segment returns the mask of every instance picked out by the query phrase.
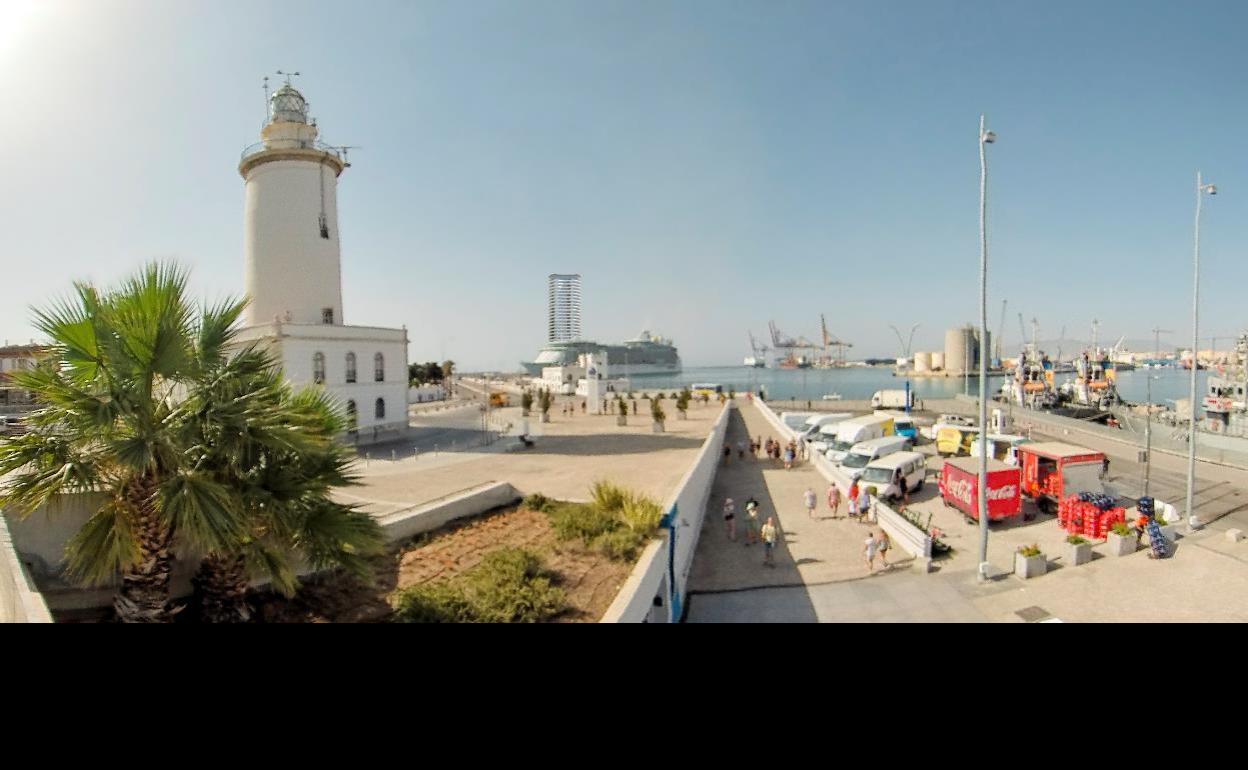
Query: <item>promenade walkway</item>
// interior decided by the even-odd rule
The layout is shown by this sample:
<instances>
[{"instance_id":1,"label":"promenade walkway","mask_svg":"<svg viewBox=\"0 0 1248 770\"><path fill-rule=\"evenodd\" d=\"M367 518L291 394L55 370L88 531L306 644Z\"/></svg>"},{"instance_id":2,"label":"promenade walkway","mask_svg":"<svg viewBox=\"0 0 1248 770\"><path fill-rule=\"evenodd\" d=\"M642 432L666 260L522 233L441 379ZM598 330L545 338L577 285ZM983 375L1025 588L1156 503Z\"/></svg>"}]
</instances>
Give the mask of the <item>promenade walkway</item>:
<instances>
[{"instance_id":1,"label":"promenade walkway","mask_svg":"<svg viewBox=\"0 0 1248 770\"><path fill-rule=\"evenodd\" d=\"M689 583L688 621L798 622L856 620L943 620L980 618L970 605L942 582L923 584L916 590L909 578L910 557L894 547L889 558L898 568L870 573L862 560L863 543L873 527L847 518L847 506L843 501L836 519L826 505L827 482L810 464L800 463L789 471L772 459L737 458L737 442L750 436L767 440L772 428L753 405L741 398L727 430L733 453L731 460L719 468L710 497ZM763 518L775 514L781 535L776 550L774 567L764 566L762 545L745 546L744 503L752 496L759 501ZM737 542L727 540L721 508L726 497L733 497L737 507ZM807 488L815 490L819 503L814 520L809 517L802 496ZM896 581L896 590L884 585Z\"/></svg>"}]
</instances>

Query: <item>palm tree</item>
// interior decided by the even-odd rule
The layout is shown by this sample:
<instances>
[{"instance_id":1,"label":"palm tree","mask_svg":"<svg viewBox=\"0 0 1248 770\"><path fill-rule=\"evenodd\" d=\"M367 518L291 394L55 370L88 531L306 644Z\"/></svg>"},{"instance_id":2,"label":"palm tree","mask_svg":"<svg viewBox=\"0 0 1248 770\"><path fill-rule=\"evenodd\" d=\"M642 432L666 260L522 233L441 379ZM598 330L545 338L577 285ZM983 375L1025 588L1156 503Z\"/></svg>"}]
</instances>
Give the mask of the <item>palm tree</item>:
<instances>
[{"instance_id":1,"label":"palm tree","mask_svg":"<svg viewBox=\"0 0 1248 770\"><path fill-rule=\"evenodd\" d=\"M243 537L205 555L193 580L200 619L209 622L238 622L250 617L245 598L251 572L269 577L277 589L289 595L296 588L293 554L315 570L342 567L362 577L367 571L365 557L381 551L385 540L373 517L330 499L331 489L357 482L349 468L352 456L334 437L347 427L340 408L318 387L295 393L282 380L268 354L249 348L231 360L187 399L187 434L182 438L197 463L236 496L246 521Z\"/></svg>"},{"instance_id":2,"label":"palm tree","mask_svg":"<svg viewBox=\"0 0 1248 770\"><path fill-rule=\"evenodd\" d=\"M91 585L122 578L113 606L120 621L159 622L171 619L169 584L173 547L208 555L209 571L244 554L269 562L283 587L294 583L279 546L301 546L314 564L333 560L327 554L339 553L339 563L353 564L352 547L371 547L376 533L356 512L337 507L326 497L335 466L345 475L346 460L327 441L339 424L323 393L293 396L281 381L270 358L253 348L228 356L244 301L227 301L195 311L185 297L186 273L176 267L153 263L108 293L78 282L75 297L36 314L36 326L52 341L48 355L35 369L15 374L16 384L36 392L46 406L29 417L30 433L0 443L0 474L11 473L0 493L0 504L27 513L65 493L100 493L105 501L66 545L67 574ZM267 509L252 486L237 485L226 460L242 468L259 456L273 504ZM309 465L320 470L292 473L305 483L296 496L297 482L281 480L285 466L302 470ZM277 408L287 402L297 407L294 411Z\"/></svg>"}]
</instances>

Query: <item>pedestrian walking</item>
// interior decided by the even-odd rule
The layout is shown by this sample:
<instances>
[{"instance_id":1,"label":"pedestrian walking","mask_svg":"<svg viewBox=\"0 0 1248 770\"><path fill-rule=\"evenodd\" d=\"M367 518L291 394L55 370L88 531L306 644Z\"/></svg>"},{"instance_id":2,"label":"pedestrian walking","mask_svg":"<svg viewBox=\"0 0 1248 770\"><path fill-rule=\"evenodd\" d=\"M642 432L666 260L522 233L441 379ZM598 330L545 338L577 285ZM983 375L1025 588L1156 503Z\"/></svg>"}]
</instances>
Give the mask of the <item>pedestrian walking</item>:
<instances>
[{"instance_id":1,"label":"pedestrian walking","mask_svg":"<svg viewBox=\"0 0 1248 770\"><path fill-rule=\"evenodd\" d=\"M858 509L861 520L866 521L870 503L870 493L868 487L860 486L858 496ZM873 487L869 489L875 489Z\"/></svg>"},{"instance_id":2,"label":"pedestrian walking","mask_svg":"<svg viewBox=\"0 0 1248 770\"><path fill-rule=\"evenodd\" d=\"M736 538L735 519L735 503L731 497L727 497L724 503L723 510L723 517L725 524L726 532L728 539L735 542Z\"/></svg>"},{"instance_id":3,"label":"pedestrian walking","mask_svg":"<svg viewBox=\"0 0 1248 770\"><path fill-rule=\"evenodd\" d=\"M731 454L731 449L730 444L726 441L724 444L723 450L724 464L726 465L730 462Z\"/></svg>"},{"instance_id":4,"label":"pedestrian walking","mask_svg":"<svg viewBox=\"0 0 1248 770\"><path fill-rule=\"evenodd\" d=\"M859 512L858 505L858 494L859 490L857 481L855 479L852 483L848 492L848 514L850 518L856 518Z\"/></svg>"},{"instance_id":5,"label":"pedestrian walking","mask_svg":"<svg viewBox=\"0 0 1248 770\"><path fill-rule=\"evenodd\" d=\"M742 439L737 442L738 456L739 460L743 460L746 453L748 447L746 439Z\"/></svg>"},{"instance_id":6,"label":"pedestrian walking","mask_svg":"<svg viewBox=\"0 0 1248 770\"><path fill-rule=\"evenodd\" d=\"M747 530L745 545L748 546L759 540L761 522L758 501L751 497L746 503L746 516Z\"/></svg>"},{"instance_id":7,"label":"pedestrian walking","mask_svg":"<svg viewBox=\"0 0 1248 770\"><path fill-rule=\"evenodd\" d=\"M898 469L898 484L901 495L901 505L899 510L903 510L908 504L908 492L909 492L907 479L900 469Z\"/></svg>"},{"instance_id":8,"label":"pedestrian walking","mask_svg":"<svg viewBox=\"0 0 1248 770\"><path fill-rule=\"evenodd\" d=\"M886 556L890 546L890 539L887 533L881 529L878 534L877 541L877 553L884 568L887 569L891 568Z\"/></svg>"},{"instance_id":9,"label":"pedestrian walking","mask_svg":"<svg viewBox=\"0 0 1248 770\"><path fill-rule=\"evenodd\" d=\"M832 513L832 518L837 518L841 496L839 488L834 482L829 484L827 492L827 503Z\"/></svg>"},{"instance_id":10,"label":"pedestrian walking","mask_svg":"<svg viewBox=\"0 0 1248 770\"><path fill-rule=\"evenodd\" d=\"M764 565L772 566L774 569L774 550L778 535L777 528L774 521L774 516L769 516L766 521L761 530L761 535L764 548Z\"/></svg>"},{"instance_id":11,"label":"pedestrian walking","mask_svg":"<svg viewBox=\"0 0 1248 770\"><path fill-rule=\"evenodd\" d=\"M874 562L877 552L879 544L873 533L869 532L864 542L863 551L863 559L870 573L874 571Z\"/></svg>"},{"instance_id":12,"label":"pedestrian walking","mask_svg":"<svg viewBox=\"0 0 1248 770\"><path fill-rule=\"evenodd\" d=\"M790 446L785 449L784 461L785 459L785 469L787 470L792 468L795 457L794 447Z\"/></svg>"},{"instance_id":13,"label":"pedestrian walking","mask_svg":"<svg viewBox=\"0 0 1248 770\"><path fill-rule=\"evenodd\" d=\"M807 487L803 495L803 501L808 511L808 515L812 520L815 519L815 510L817 506L817 497L812 488Z\"/></svg>"}]
</instances>

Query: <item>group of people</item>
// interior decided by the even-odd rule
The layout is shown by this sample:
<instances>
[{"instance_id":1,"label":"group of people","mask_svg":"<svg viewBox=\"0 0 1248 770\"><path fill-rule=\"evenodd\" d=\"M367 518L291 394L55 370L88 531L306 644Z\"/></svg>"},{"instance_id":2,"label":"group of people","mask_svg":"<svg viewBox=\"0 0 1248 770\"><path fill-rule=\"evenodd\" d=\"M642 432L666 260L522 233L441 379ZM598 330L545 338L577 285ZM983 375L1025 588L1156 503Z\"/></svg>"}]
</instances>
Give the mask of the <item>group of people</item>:
<instances>
[{"instance_id":1,"label":"group of people","mask_svg":"<svg viewBox=\"0 0 1248 770\"><path fill-rule=\"evenodd\" d=\"M756 460L760 449L764 451L767 457L778 462L783 460L785 469L791 469L799 459L804 459L805 453L805 447L792 440L786 445L769 437L764 441L761 436L755 439L742 439L737 442L737 453L739 459L744 459L747 452ZM732 453L732 445L726 440L723 449L723 455L725 464L730 461Z\"/></svg>"},{"instance_id":2,"label":"group of people","mask_svg":"<svg viewBox=\"0 0 1248 770\"><path fill-rule=\"evenodd\" d=\"M757 542L763 543L764 565L774 567L774 551L779 533L774 516L761 517L758 501L752 497L745 502L745 520L746 524L745 543L747 547ZM889 535L882 529L869 531L863 545L862 553L864 562L870 572L874 572L876 558L880 559L884 569L892 568L886 557L890 546ZM870 505L870 494L868 488L854 481L847 495L847 518L853 518L865 523ZM736 542L736 504L733 498L726 497L723 508L726 535L730 541ZM842 496L840 489L835 483L830 483L826 495L826 501L834 519L838 517ZM803 494L803 502L812 520L816 518L815 513L818 506L818 498L813 488L808 487Z\"/></svg>"},{"instance_id":3,"label":"group of people","mask_svg":"<svg viewBox=\"0 0 1248 770\"><path fill-rule=\"evenodd\" d=\"M763 543L764 565L774 567L774 551L778 534L774 516L768 516L764 523L761 519L758 501L752 497L745 504L746 518L746 534L745 543L747 547L756 542ZM729 496L724 503L724 518L728 539L736 542L735 501Z\"/></svg>"}]
</instances>

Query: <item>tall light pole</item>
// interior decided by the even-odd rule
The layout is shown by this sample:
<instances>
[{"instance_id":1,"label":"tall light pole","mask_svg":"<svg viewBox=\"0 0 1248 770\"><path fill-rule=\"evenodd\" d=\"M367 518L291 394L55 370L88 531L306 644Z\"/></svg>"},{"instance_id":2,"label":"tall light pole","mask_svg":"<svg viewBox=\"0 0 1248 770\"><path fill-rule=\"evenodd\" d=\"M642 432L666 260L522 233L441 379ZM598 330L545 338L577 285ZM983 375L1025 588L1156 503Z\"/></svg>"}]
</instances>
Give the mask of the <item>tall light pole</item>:
<instances>
[{"instance_id":1,"label":"tall light pole","mask_svg":"<svg viewBox=\"0 0 1248 770\"><path fill-rule=\"evenodd\" d=\"M1200 171L1196 173L1196 205L1194 235L1194 254L1192 356L1189 389L1190 416L1189 421L1189 443L1186 496L1186 508L1189 529L1194 530L1201 526L1194 512L1195 460L1196 440L1196 415L1197 411L1196 392L1198 365L1198 325L1200 219L1204 194L1214 195L1217 191L1214 185L1204 183Z\"/></svg>"},{"instance_id":2,"label":"tall light pole","mask_svg":"<svg viewBox=\"0 0 1248 770\"><path fill-rule=\"evenodd\" d=\"M1146 377L1147 387L1147 412L1145 437L1146 441L1145 454L1145 471L1143 489L1143 496L1149 496L1151 469L1151 419L1152 411L1151 388L1151 382L1160 378L1156 376L1149 375Z\"/></svg>"},{"instance_id":3,"label":"tall light pole","mask_svg":"<svg viewBox=\"0 0 1248 770\"><path fill-rule=\"evenodd\" d=\"M979 386L978 401L980 450L978 492L977 496L980 531L979 554L979 580L986 580L988 563L987 552L988 539L987 482L988 453L987 424L987 358L985 349L987 340L987 251L986 206L987 176L986 145L995 141L996 135L985 128L985 116L981 114L978 139L980 166L980 214L979 218L980 240L980 307Z\"/></svg>"}]
</instances>

